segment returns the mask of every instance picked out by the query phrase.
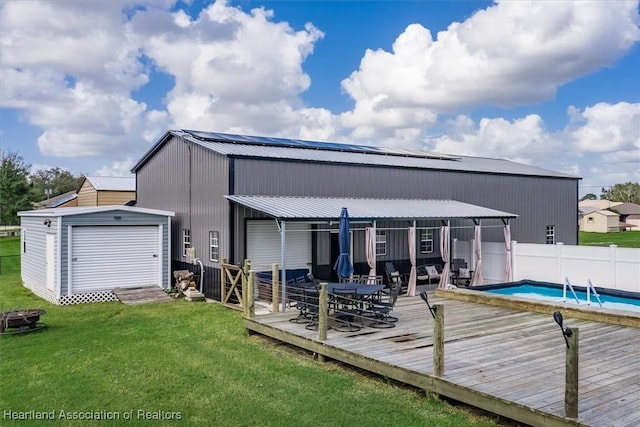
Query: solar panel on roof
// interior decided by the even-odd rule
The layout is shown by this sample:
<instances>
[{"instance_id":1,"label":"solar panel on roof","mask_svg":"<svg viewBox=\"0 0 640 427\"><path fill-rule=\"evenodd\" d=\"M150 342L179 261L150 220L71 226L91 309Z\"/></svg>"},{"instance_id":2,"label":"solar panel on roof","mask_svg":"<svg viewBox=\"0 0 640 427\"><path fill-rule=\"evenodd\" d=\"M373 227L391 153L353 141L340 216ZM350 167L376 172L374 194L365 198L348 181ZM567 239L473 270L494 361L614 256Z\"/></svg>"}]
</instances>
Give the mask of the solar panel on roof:
<instances>
[{"instance_id":1,"label":"solar panel on roof","mask_svg":"<svg viewBox=\"0 0 640 427\"><path fill-rule=\"evenodd\" d=\"M297 148L310 148L322 150L362 153L383 154L399 156L418 157L447 160L457 160L458 158L452 156L432 153L415 150L384 147L380 147L351 144L344 144L329 142L321 142L305 140L243 135L218 133L183 129L183 131L200 140L252 144Z\"/></svg>"}]
</instances>

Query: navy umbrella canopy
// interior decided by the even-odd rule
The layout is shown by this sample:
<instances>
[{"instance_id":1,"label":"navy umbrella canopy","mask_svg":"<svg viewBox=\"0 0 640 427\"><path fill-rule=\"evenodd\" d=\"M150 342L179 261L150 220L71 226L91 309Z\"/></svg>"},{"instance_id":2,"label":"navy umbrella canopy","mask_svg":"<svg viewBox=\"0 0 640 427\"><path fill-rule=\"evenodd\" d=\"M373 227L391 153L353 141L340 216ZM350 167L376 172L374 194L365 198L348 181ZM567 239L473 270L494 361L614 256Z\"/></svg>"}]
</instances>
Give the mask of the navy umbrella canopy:
<instances>
[{"instance_id":1,"label":"navy umbrella canopy","mask_svg":"<svg viewBox=\"0 0 640 427\"><path fill-rule=\"evenodd\" d=\"M334 269L337 273L339 277L344 278L351 276L353 273L353 267L349 256L350 242L350 234L349 217L347 208L342 208L339 225L339 235L338 237L340 254L334 266Z\"/></svg>"}]
</instances>

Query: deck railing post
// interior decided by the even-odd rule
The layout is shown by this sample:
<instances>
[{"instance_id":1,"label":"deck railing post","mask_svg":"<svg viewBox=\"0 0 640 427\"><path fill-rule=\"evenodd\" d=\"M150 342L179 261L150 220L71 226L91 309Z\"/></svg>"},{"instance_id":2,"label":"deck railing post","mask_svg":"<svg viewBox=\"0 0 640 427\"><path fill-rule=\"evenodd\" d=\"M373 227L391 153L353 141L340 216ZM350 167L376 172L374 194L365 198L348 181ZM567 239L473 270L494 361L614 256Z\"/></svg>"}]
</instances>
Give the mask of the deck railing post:
<instances>
[{"instance_id":1,"label":"deck railing post","mask_svg":"<svg viewBox=\"0 0 640 427\"><path fill-rule=\"evenodd\" d=\"M568 337L568 345L566 351L565 401L565 416L569 418L578 418L578 386L579 376L578 372L579 362L579 328L568 328L570 334Z\"/></svg>"},{"instance_id":2,"label":"deck railing post","mask_svg":"<svg viewBox=\"0 0 640 427\"><path fill-rule=\"evenodd\" d=\"M319 302L318 313L318 339L321 341L325 341L327 338L328 310L328 284L324 282L320 284ZM317 357L318 361L323 362L325 361L325 356L322 354L318 354Z\"/></svg>"},{"instance_id":3,"label":"deck railing post","mask_svg":"<svg viewBox=\"0 0 640 427\"><path fill-rule=\"evenodd\" d=\"M435 312L435 318L433 338L433 368L434 376L440 377L444 375L444 305L440 304L434 304L433 308Z\"/></svg>"},{"instance_id":4,"label":"deck railing post","mask_svg":"<svg viewBox=\"0 0 640 427\"><path fill-rule=\"evenodd\" d=\"M226 286L226 276L227 278L226 270L227 260L228 259L225 258L221 259L221 282L220 280L221 286L220 300L223 304L225 302Z\"/></svg>"},{"instance_id":5,"label":"deck railing post","mask_svg":"<svg viewBox=\"0 0 640 427\"><path fill-rule=\"evenodd\" d=\"M274 314L279 312L279 265L275 262L272 266L272 305Z\"/></svg>"},{"instance_id":6,"label":"deck railing post","mask_svg":"<svg viewBox=\"0 0 640 427\"><path fill-rule=\"evenodd\" d=\"M247 281L246 292L243 293L244 307L244 313L246 318L251 318L255 317L255 300L253 291L255 282L255 270L249 270L249 276Z\"/></svg>"},{"instance_id":7,"label":"deck railing post","mask_svg":"<svg viewBox=\"0 0 640 427\"><path fill-rule=\"evenodd\" d=\"M319 340L323 341L327 339L327 333L328 311L328 301L327 282L320 283L319 305L318 310L318 322Z\"/></svg>"}]
</instances>

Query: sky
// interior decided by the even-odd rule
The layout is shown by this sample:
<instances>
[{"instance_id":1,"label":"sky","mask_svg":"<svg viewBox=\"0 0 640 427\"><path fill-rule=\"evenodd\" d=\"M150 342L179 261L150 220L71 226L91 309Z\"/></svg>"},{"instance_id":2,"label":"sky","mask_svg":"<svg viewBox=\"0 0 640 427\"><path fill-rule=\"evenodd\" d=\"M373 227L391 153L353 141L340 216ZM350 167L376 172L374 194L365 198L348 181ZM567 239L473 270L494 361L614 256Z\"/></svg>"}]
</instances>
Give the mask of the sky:
<instances>
[{"instance_id":1,"label":"sky","mask_svg":"<svg viewBox=\"0 0 640 427\"><path fill-rule=\"evenodd\" d=\"M628 181L640 182L640 20L638 0L580 1L558 0L481 1L469 0L429 1L182 1L166 0L54 1L0 1L0 150L17 152L36 170L58 166L75 174L125 175L167 129L185 129L407 148L458 155L503 158L581 177L579 195L600 193L601 188Z\"/></svg>"}]
</instances>

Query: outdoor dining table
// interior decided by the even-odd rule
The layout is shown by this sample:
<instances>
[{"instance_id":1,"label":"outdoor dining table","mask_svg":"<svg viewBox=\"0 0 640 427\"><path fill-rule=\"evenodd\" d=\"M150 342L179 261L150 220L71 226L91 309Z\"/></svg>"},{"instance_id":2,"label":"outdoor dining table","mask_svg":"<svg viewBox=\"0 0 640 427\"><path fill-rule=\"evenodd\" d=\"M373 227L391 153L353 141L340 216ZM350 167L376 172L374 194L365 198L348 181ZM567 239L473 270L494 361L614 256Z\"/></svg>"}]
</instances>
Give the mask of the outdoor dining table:
<instances>
[{"instance_id":1,"label":"outdoor dining table","mask_svg":"<svg viewBox=\"0 0 640 427\"><path fill-rule=\"evenodd\" d=\"M348 290L355 291L356 296L369 296L374 295L380 292L384 289L385 285L377 285L365 284L354 282L342 282L344 283L329 282L327 286L327 291L330 293L334 293L334 290Z\"/></svg>"}]
</instances>

